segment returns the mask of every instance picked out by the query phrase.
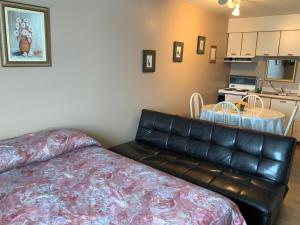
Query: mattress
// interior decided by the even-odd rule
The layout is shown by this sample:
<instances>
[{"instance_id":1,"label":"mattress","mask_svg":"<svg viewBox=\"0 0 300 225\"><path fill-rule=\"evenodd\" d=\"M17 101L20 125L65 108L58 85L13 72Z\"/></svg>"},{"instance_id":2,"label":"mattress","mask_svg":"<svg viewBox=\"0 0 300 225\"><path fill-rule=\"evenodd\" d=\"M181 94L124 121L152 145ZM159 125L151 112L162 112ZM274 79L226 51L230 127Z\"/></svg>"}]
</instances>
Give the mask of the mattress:
<instances>
[{"instance_id":1,"label":"mattress","mask_svg":"<svg viewBox=\"0 0 300 225\"><path fill-rule=\"evenodd\" d=\"M83 133L73 130L60 129L43 131L26 135L8 140L0 141L0 225L21 225L42 224L61 225L65 224L96 225L142 225L154 224L161 225L247 225L238 208L234 203L225 197L201 187L192 184L112 152L102 147L100 143Z\"/></svg>"}]
</instances>

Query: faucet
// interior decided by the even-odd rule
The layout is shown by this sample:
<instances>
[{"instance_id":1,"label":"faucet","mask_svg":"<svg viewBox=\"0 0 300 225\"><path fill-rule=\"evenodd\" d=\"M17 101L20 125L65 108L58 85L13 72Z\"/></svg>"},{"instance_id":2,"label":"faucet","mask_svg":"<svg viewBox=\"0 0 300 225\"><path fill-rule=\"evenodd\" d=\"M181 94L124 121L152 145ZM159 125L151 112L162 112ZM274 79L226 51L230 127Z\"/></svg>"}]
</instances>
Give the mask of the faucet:
<instances>
[{"instance_id":1,"label":"faucet","mask_svg":"<svg viewBox=\"0 0 300 225\"><path fill-rule=\"evenodd\" d=\"M279 95L281 95L286 96L287 94L284 89L285 88L280 88L280 90L279 90L273 86L272 82L270 80L269 83L273 90Z\"/></svg>"},{"instance_id":2,"label":"faucet","mask_svg":"<svg viewBox=\"0 0 300 225\"><path fill-rule=\"evenodd\" d=\"M280 87L281 93L279 93L279 95L286 96L290 95L291 94L290 91L286 91L285 89L281 88Z\"/></svg>"}]
</instances>

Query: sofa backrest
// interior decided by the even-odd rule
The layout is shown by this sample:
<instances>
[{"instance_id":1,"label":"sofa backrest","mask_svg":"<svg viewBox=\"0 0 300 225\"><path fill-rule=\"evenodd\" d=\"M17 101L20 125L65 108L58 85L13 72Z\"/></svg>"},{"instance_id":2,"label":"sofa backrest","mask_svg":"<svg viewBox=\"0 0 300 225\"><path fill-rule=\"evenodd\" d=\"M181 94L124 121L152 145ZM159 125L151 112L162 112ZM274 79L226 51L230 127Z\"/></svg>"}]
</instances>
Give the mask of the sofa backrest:
<instances>
[{"instance_id":1,"label":"sofa backrest","mask_svg":"<svg viewBox=\"0 0 300 225\"><path fill-rule=\"evenodd\" d=\"M150 144L163 149L189 155L195 158L224 166L233 169L245 172L282 183L287 185L288 181L294 152L296 145L296 138L282 136L259 132L223 126L206 121L194 120L147 110L143 110L142 113L136 138L136 141Z\"/></svg>"}]
</instances>

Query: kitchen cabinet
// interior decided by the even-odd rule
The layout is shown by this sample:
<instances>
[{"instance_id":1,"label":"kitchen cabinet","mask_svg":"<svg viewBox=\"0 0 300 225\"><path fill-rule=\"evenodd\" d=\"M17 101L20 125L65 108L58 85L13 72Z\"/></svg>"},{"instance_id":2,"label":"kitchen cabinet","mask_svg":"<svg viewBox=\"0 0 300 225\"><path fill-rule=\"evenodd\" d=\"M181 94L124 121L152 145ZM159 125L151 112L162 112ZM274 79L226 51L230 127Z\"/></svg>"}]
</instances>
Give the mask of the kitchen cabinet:
<instances>
[{"instance_id":1,"label":"kitchen cabinet","mask_svg":"<svg viewBox=\"0 0 300 225\"><path fill-rule=\"evenodd\" d=\"M259 56L278 56L279 47L280 39L280 31L273 31L271 32L258 32L257 44L256 55Z\"/></svg>"},{"instance_id":2,"label":"kitchen cabinet","mask_svg":"<svg viewBox=\"0 0 300 225\"><path fill-rule=\"evenodd\" d=\"M295 107L297 102L295 101L290 100L276 99L271 99L271 109L279 111L285 114L285 129L287 126L288 122ZM293 129L290 129L289 134L287 135L291 135Z\"/></svg>"},{"instance_id":3,"label":"kitchen cabinet","mask_svg":"<svg viewBox=\"0 0 300 225\"><path fill-rule=\"evenodd\" d=\"M241 56L255 56L256 54L257 37L258 33L256 32L251 32L247 33L243 33L242 40L242 45Z\"/></svg>"},{"instance_id":4,"label":"kitchen cabinet","mask_svg":"<svg viewBox=\"0 0 300 225\"><path fill-rule=\"evenodd\" d=\"M264 108L266 109L270 109L271 103L271 99L270 98L262 97L261 98L264 104ZM258 100L257 105L258 108L260 106L260 102Z\"/></svg>"},{"instance_id":5,"label":"kitchen cabinet","mask_svg":"<svg viewBox=\"0 0 300 225\"><path fill-rule=\"evenodd\" d=\"M293 130L292 136L298 140L299 143L300 139L300 121L294 121Z\"/></svg>"},{"instance_id":6,"label":"kitchen cabinet","mask_svg":"<svg viewBox=\"0 0 300 225\"><path fill-rule=\"evenodd\" d=\"M264 103L266 109L272 109L281 112L286 115L285 116L285 129L291 117L293 111L297 103L298 104L300 105L300 98L295 95L289 96L275 96L271 94L256 94L261 97ZM300 143L300 110L299 110L289 131L288 135L295 137Z\"/></svg>"},{"instance_id":7,"label":"kitchen cabinet","mask_svg":"<svg viewBox=\"0 0 300 225\"><path fill-rule=\"evenodd\" d=\"M293 126L293 131L292 136L296 138L299 142L300 140L300 109L296 115ZM300 103L298 100L297 104L300 105Z\"/></svg>"},{"instance_id":8,"label":"kitchen cabinet","mask_svg":"<svg viewBox=\"0 0 300 225\"><path fill-rule=\"evenodd\" d=\"M300 30L294 30L292 31L283 31L281 32L281 36L279 52L279 56L300 56L300 46L298 43L300 39Z\"/></svg>"},{"instance_id":9,"label":"kitchen cabinet","mask_svg":"<svg viewBox=\"0 0 300 225\"><path fill-rule=\"evenodd\" d=\"M300 122L300 107L297 114L296 113L295 121ZM298 101L297 104L300 105L300 101ZM299 127L299 132L300 130L300 125ZM299 141L300 141L300 140L299 139Z\"/></svg>"},{"instance_id":10,"label":"kitchen cabinet","mask_svg":"<svg viewBox=\"0 0 300 225\"><path fill-rule=\"evenodd\" d=\"M231 57L240 56L241 54L242 39L243 35L242 33L230 33L228 36L228 43L227 52L227 56Z\"/></svg>"},{"instance_id":11,"label":"kitchen cabinet","mask_svg":"<svg viewBox=\"0 0 300 225\"><path fill-rule=\"evenodd\" d=\"M298 40L300 40L300 30L290 30L286 31L271 31L236 33L229 33L228 38L227 57L236 57L240 56L244 57L265 56L300 56L300 45L298 45Z\"/></svg>"}]
</instances>

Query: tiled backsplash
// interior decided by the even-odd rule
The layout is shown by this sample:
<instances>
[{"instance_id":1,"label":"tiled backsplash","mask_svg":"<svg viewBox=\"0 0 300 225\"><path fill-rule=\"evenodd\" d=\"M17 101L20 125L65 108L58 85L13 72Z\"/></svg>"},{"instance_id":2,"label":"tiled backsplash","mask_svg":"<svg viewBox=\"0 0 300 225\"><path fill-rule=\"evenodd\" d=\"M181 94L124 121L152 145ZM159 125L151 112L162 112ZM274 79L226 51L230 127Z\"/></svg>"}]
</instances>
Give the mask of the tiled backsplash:
<instances>
[{"instance_id":1,"label":"tiled backsplash","mask_svg":"<svg viewBox=\"0 0 300 225\"><path fill-rule=\"evenodd\" d=\"M231 66L231 73L229 74L235 75L256 76L261 78L264 82L263 81L263 86L269 87L270 86L268 81L264 81L265 74L266 70L267 58L263 57L258 58L258 63L232 63ZM295 83L283 82L278 82L272 81L273 86L278 87L276 88L292 89L290 90L298 89L298 83L300 83L300 70L298 65L296 74Z\"/></svg>"}]
</instances>

